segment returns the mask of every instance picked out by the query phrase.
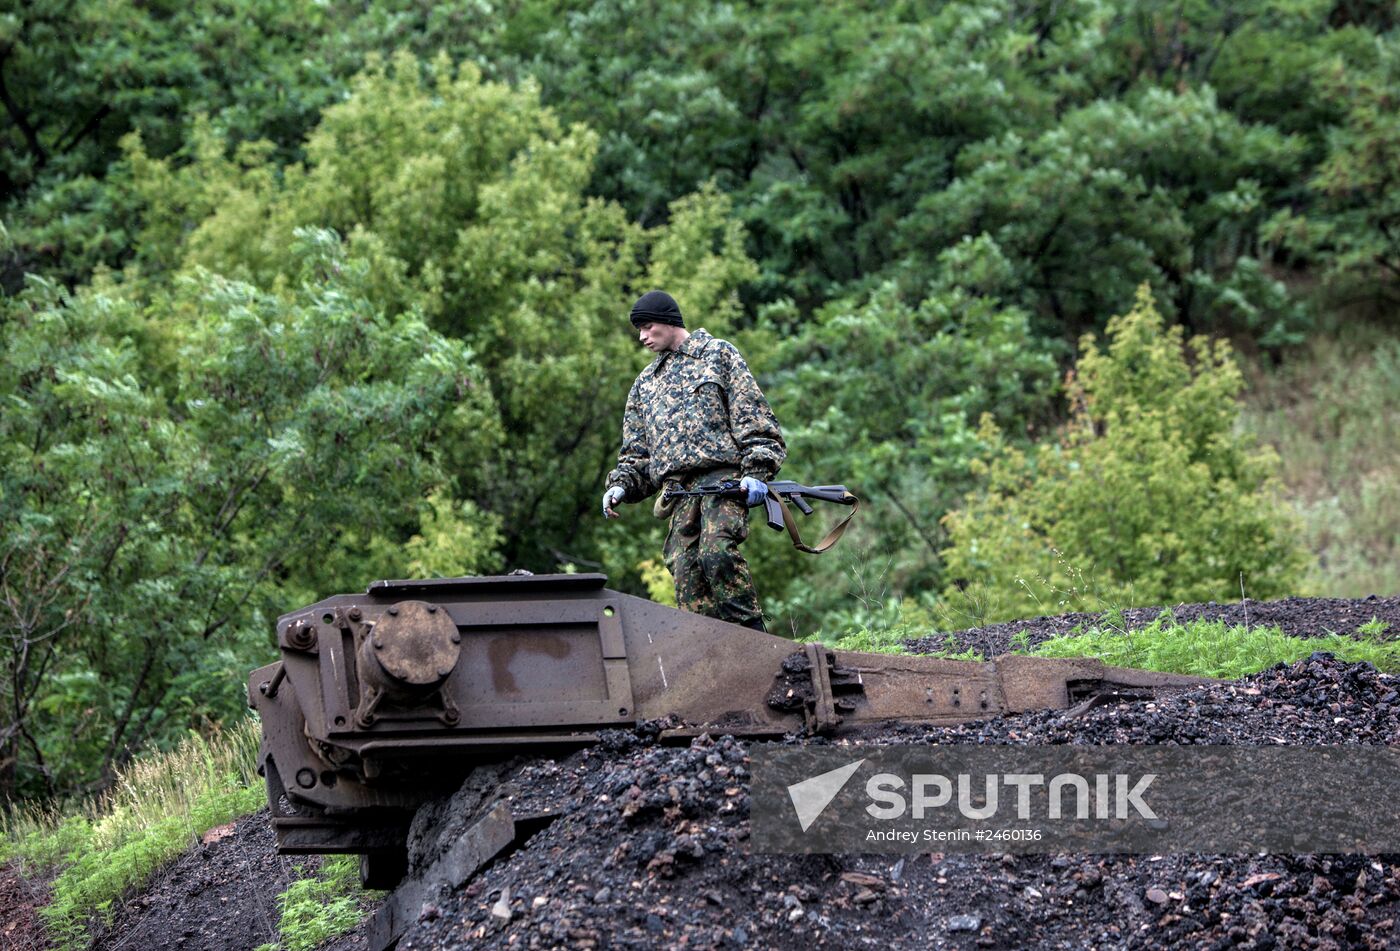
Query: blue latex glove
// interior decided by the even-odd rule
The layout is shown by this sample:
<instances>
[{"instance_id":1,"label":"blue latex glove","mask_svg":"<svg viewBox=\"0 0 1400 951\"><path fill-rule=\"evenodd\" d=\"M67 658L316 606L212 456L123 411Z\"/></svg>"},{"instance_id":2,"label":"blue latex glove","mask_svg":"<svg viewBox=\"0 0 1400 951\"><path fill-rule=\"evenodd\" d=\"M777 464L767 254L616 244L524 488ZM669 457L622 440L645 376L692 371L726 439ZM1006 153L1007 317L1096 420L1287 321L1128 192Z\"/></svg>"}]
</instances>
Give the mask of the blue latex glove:
<instances>
[{"instance_id":1,"label":"blue latex glove","mask_svg":"<svg viewBox=\"0 0 1400 951\"><path fill-rule=\"evenodd\" d=\"M761 504L768 497L768 489L765 483L758 479L751 477L743 477L739 486L747 492L747 505L751 507Z\"/></svg>"},{"instance_id":2,"label":"blue latex glove","mask_svg":"<svg viewBox=\"0 0 1400 951\"><path fill-rule=\"evenodd\" d=\"M615 518L619 517L613 507L621 502L624 495L624 489L620 486L612 486L605 493L602 500L602 510L604 518Z\"/></svg>"}]
</instances>

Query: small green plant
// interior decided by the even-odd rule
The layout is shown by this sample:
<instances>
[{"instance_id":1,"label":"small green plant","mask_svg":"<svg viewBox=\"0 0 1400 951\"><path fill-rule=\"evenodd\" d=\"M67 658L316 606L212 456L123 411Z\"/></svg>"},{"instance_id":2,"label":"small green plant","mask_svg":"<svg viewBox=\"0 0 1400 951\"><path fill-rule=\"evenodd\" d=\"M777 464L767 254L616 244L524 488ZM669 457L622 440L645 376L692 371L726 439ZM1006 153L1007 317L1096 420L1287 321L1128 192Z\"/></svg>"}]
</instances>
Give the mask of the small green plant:
<instances>
[{"instance_id":1,"label":"small green plant","mask_svg":"<svg viewBox=\"0 0 1400 951\"><path fill-rule=\"evenodd\" d=\"M1091 656L1113 665L1192 675L1232 679L1254 673L1281 662L1292 663L1318 651L1329 652L1346 662L1368 662L1384 672L1400 672L1400 642L1380 643L1331 634L1322 637L1302 638L1286 635L1276 626L1227 626L1223 620L1196 619L1186 624L1176 622L1170 611L1164 611L1149 626L1130 632L1110 625L1095 625L1077 635L1057 637L1042 643L1031 652L1034 656L1057 657Z\"/></svg>"},{"instance_id":2,"label":"small green plant","mask_svg":"<svg viewBox=\"0 0 1400 951\"><path fill-rule=\"evenodd\" d=\"M944 659L966 661L981 661L985 659L980 652L973 648L962 648L956 637L952 634L947 634L945 638L943 647L928 653L924 656L932 656Z\"/></svg>"},{"instance_id":3,"label":"small green plant","mask_svg":"<svg viewBox=\"0 0 1400 951\"><path fill-rule=\"evenodd\" d=\"M1390 628L1389 623L1381 621L1374 615L1371 620L1361 625L1357 628L1357 633L1368 638L1378 638L1384 635Z\"/></svg>"},{"instance_id":4,"label":"small green plant","mask_svg":"<svg viewBox=\"0 0 1400 951\"><path fill-rule=\"evenodd\" d=\"M961 587L955 586L946 591L938 604L944 627L951 630L967 630L983 627L1001 613L1001 599L992 587L980 582L973 582Z\"/></svg>"},{"instance_id":5,"label":"small green plant","mask_svg":"<svg viewBox=\"0 0 1400 951\"><path fill-rule=\"evenodd\" d=\"M1011 644L1016 651L1029 651L1031 634L1028 630L1023 629L1011 638Z\"/></svg>"},{"instance_id":6,"label":"small green plant","mask_svg":"<svg viewBox=\"0 0 1400 951\"><path fill-rule=\"evenodd\" d=\"M798 643L807 643L820 642L838 650L868 653L905 653L904 643L917 635L912 633L902 626L888 627L877 627L863 626L859 629L844 634L829 636L819 634L800 639Z\"/></svg>"},{"instance_id":7,"label":"small green plant","mask_svg":"<svg viewBox=\"0 0 1400 951\"><path fill-rule=\"evenodd\" d=\"M351 856L334 856L325 860L316 874L294 881L277 899L280 910L279 930L280 942L262 945L255 951L310 951L334 937L350 931L364 918L367 904L382 893L363 891L359 886L357 861Z\"/></svg>"}]
</instances>

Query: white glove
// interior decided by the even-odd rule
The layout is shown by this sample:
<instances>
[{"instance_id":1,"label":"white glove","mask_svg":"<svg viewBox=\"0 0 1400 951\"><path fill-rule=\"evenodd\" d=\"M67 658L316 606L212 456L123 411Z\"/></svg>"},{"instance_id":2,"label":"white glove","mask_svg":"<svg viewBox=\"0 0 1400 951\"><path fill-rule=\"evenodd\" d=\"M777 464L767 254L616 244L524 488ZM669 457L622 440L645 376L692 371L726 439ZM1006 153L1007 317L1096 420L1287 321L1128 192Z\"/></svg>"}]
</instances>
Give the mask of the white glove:
<instances>
[{"instance_id":1,"label":"white glove","mask_svg":"<svg viewBox=\"0 0 1400 951\"><path fill-rule=\"evenodd\" d=\"M740 481L740 487L747 492L747 506L752 507L764 502L768 495L768 490L766 484L757 478L745 477Z\"/></svg>"},{"instance_id":2,"label":"white glove","mask_svg":"<svg viewBox=\"0 0 1400 951\"><path fill-rule=\"evenodd\" d=\"M613 507L621 502L625 493L624 489L620 486L611 486L604 494L602 500L602 509L604 518L615 518L620 516L614 511Z\"/></svg>"}]
</instances>

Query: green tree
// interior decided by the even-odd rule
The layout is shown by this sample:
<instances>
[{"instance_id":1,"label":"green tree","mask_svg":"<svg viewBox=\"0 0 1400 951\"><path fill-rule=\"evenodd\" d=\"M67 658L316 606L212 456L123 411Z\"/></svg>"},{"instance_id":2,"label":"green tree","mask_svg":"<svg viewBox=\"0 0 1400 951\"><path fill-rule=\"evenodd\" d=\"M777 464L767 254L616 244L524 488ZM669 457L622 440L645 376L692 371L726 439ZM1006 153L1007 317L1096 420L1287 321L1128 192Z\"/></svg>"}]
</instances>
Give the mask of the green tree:
<instances>
[{"instance_id":1,"label":"green tree","mask_svg":"<svg viewBox=\"0 0 1400 951\"><path fill-rule=\"evenodd\" d=\"M1373 300L1381 313L1389 313L1400 296L1400 108L1400 50L1395 43L1379 45L1380 61L1369 70L1337 60L1329 64L1321 80L1327 96L1342 112L1342 120L1329 132L1327 154L1309 183L1316 197L1309 208L1281 211L1270 224L1269 234L1300 262L1320 269L1339 301Z\"/></svg>"},{"instance_id":2,"label":"green tree","mask_svg":"<svg viewBox=\"0 0 1400 951\"><path fill-rule=\"evenodd\" d=\"M840 579L849 551L868 544L890 562L885 579L894 591L936 590L943 581L939 552L946 540L939 518L972 487L967 467L979 449L975 428L983 414L992 414L1001 426L1026 438L1028 421L1045 418L1056 372L1052 350L1029 335L1029 314L1000 300L1011 280L1011 268L989 237L961 242L939 257L937 274L921 299L907 300L892 281L862 300L834 301L762 359L774 369L769 393L788 439L790 477L805 481L847 483L867 504L842 552L816 561L777 546L779 557L760 558L762 578L785 580L774 594L812 614L837 606L847 586Z\"/></svg>"},{"instance_id":3,"label":"green tree","mask_svg":"<svg viewBox=\"0 0 1400 951\"><path fill-rule=\"evenodd\" d=\"M1132 311L1108 321L1106 350L1088 335L1067 387L1073 413L1061 440L1024 452L1006 443L990 419L982 427L991 452L976 466L984 487L968 495L963 507L947 517L948 600L982 599L987 620L1135 605L1234 599L1243 587L1251 598L1272 598L1296 592L1305 563L1289 514L1275 502L1274 456L1235 431L1242 377L1226 344L1195 337L1187 348L1180 326L1166 328L1147 288L1142 288Z\"/></svg>"},{"instance_id":4,"label":"green tree","mask_svg":"<svg viewBox=\"0 0 1400 951\"><path fill-rule=\"evenodd\" d=\"M344 80L360 66L363 54L336 48L353 22L353 12L334 5L273 3L266 0L232 0L216 4L102 2L98 0L51 0L9 6L0 17L0 103L8 120L0 129L0 208L10 225L11 244L1 262L0 281L8 291L18 290L24 271L42 272L69 282L85 279L97 264L119 265L130 252L126 220L133 210L105 178L122 136L135 130L154 154L165 155L181 149L195 114L211 113L231 140L273 140L284 158L295 154L319 110L339 98Z\"/></svg>"},{"instance_id":5,"label":"green tree","mask_svg":"<svg viewBox=\"0 0 1400 951\"><path fill-rule=\"evenodd\" d=\"M168 743L192 728L238 713L248 659L265 653L270 619L317 582L312 566L367 538L396 537L418 522L416 502L446 479L435 447L454 429L476 433L493 422L490 398L468 347L434 333L417 316L384 317L366 299L367 268L346 258L333 234L303 231L291 251L298 277L283 297L198 270L144 306L111 285L68 295L41 281L6 307L3 328L9 345L0 361L0 487L0 639L3 794L63 793L104 779L143 745ZM179 317L178 368L168 389L150 385L151 330Z\"/></svg>"},{"instance_id":6,"label":"green tree","mask_svg":"<svg viewBox=\"0 0 1400 951\"><path fill-rule=\"evenodd\" d=\"M370 298L387 312L419 311L440 331L468 342L477 356L498 415L496 430L510 436L484 453L475 442L440 447L455 476L454 494L498 518L510 565L544 569L561 562L591 560L594 500L617 446L622 403L643 358L625 314L635 295L662 285L680 300L691 322L721 334L732 327L739 310L736 288L755 273L727 199L711 186L672 202L665 225L647 229L629 220L621 206L586 196L598 139L585 126L565 126L540 101L537 86L486 82L471 63L456 69L440 58L426 78L422 64L406 52L356 78L350 98L328 110L306 145L307 163L277 169L264 145L248 144L230 154L212 127L201 130L181 162L149 158L138 141L130 144L132 187L142 196L146 224L136 251L151 273L201 266L271 288L287 282L287 248L299 226L332 227L347 235L349 254L368 268Z\"/></svg>"},{"instance_id":7,"label":"green tree","mask_svg":"<svg viewBox=\"0 0 1400 951\"><path fill-rule=\"evenodd\" d=\"M1194 327L1247 330L1267 343L1281 344L1296 337L1302 317L1279 283L1261 273L1257 260L1257 229L1266 211L1262 191L1280 185L1297 167L1300 144L1271 129L1245 126L1219 108L1211 92L1178 94L1153 89L1131 102L1098 102L1068 114L1054 128L1031 140L1015 132L965 150L958 177L948 188L923 196L918 212L900 223L911 263L976 227L986 228L1012 263L1027 306L1036 308L1041 333L1074 332L1095 326L1099 314L1110 313L1131 297L1133 288L1146 279L1173 302L1179 317Z\"/></svg>"}]
</instances>

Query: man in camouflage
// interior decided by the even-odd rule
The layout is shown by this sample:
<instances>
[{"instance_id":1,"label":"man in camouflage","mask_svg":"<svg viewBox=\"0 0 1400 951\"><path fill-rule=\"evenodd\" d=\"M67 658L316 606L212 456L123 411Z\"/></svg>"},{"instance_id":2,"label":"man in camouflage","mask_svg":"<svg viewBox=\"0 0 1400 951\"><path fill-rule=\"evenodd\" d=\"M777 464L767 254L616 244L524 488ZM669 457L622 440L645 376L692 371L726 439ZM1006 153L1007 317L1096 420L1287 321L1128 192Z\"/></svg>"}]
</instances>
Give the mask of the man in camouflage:
<instances>
[{"instance_id":1,"label":"man in camouflage","mask_svg":"<svg viewBox=\"0 0 1400 951\"><path fill-rule=\"evenodd\" d=\"M655 514L671 518L663 555L674 580L679 607L760 630L766 629L749 568L738 547L748 535L748 507L761 503L787 452L775 416L737 348L702 329L688 333L676 301L663 291L650 291L636 302L630 316L642 344L658 355L639 375L628 395L617 467L609 473L603 501L604 517L617 517L613 507L619 502L639 503L663 488L674 486L688 488L740 477L747 499L712 496L656 502Z\"/></svg>"}]
</instances>

